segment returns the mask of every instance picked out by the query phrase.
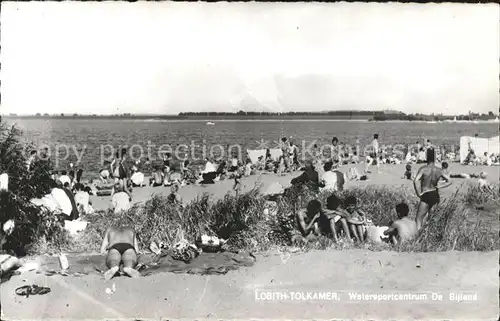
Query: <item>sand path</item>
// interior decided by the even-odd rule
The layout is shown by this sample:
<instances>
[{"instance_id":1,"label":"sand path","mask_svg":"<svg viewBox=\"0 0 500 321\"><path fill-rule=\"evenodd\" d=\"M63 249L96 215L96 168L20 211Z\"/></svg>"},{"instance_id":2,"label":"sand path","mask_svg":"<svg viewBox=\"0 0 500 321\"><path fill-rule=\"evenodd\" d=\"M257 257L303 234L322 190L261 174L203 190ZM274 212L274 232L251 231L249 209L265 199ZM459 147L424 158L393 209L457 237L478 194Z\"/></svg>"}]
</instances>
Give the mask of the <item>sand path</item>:
<instances>
[{"instance_id":1,"label":"sand path","mask_svg":"<svg viewBox=\"0 0 500 321\"><path fill-rule=\"evenodd\" d=\"M1 298L6 320L65 319L177 319L181 318L192 319L247 319L251 318L280 319L370 319L383 320L460 319L489 320L498 319L499 289L498 252L484 253L416 253L370 252L361 250L338 252L314 252L293 254L289 257L274 255L266 257L259 256L255 266L230 272L223 276L201 276L167 273L139 279L117 278L108 282L97 276L76 277L48 276L33 274L17 275L1 286ZM394 294L398 293L427 294L427 299L403 301L359 301L350 299L350 293L365 294ZM42 296L19 297L14 294L15 287L33 283L51 287L52 293ZM336 292L339 300L291 300L291 292L315 292ZM470 302L454 302L448 296L452 293L466 292L477 293L477 300ZM261 300L266 290L290 294L288 300ZM116 293L106 294L105 289L116 283ZM441 301L432 300L432 292L443 296Z\"/></svg>"}]
</instances>

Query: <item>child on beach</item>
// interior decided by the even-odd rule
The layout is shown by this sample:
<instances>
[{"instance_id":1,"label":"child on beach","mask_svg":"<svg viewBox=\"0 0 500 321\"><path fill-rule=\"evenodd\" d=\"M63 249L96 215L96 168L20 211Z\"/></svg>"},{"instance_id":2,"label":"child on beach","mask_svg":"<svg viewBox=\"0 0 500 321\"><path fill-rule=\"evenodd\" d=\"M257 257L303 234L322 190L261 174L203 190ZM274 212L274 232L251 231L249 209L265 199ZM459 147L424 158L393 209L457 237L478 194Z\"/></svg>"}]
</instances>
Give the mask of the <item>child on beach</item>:
<instances>
[{"instance_id":1,"label":"child on beach","mask_svg":"<svg viewBox=\"0 0 500 321\"><path fill-rule=\"evenodd\" d=\"M320 230L322 234L326 234L332 237L338 243L338 233L341 229L349 240L351 237L348 224L346 218L347 216L345 212L340 209L341 201L334 193L327 198L327 202L326 209L323 210L319 218L318 224Z\"/></svg>"},{"instance_id":2,"label":"child on beach","mask_svg":"<svg viewBox=\"0 0 500 321\"><path fill-rule=\"evenodd\" d=\"M357 205L357 200L355 196L350 196L345 199L344 204L345 213L347 213L346 220L349 225L350 230L357 242L364 242L364 232L365 234L364 226L366 222L366 216L364 212Z\"/></svg>"},{"instance_id":3,"label":"child on beach","mask_svg":"<svg viewBox=\"0 0 500 321\"><path fill-rule=\"evenodd\" d=\"M481 172L478 179L478 186L481 191L486 192L493 192L493 188L487 180L487 173L485 172Z\"/></svg>"},{"instance_id":4,"label":"child on beach","mask_svg":"<svg viewBox=\"0 0 500 321\"><path fill-rule=\"evenodd\" d=\"M384 235L390 236L390 241L394 244L398 244L399 242L403 242L409 240L415 236L417 232L417 228L415 220L408 218L409 208L406 203L401 203L395 206L396 212L398 219L391 224L389 229L384 231Z\"/></svg>"},{"instance_id":5,"label":"child on beach","mask_svg":"<svg viewBox=\"0 0 500 321\"><path fill-rule=\"evenodd\" d=\"M299 231L304 238L308 237L310 234L317 235L319 234L319 230L318 221L320 217L323 210L321 204L318 200L311 200L308 204L306 208L299 211L295 214L295 217Z\"/></svg>"},{"instance_id":6,"label":"child on beach","mask_svg":"<svg viewBox=\"0 0 500 321\"><path fill-rule=\"evenodd\" d=\"M253 166L250 159L247 159L246 162L244 169L244 176L247 177L251 175L252 174Z\"/></svg>"},{"instance_id":7,"label":"child on beach","mask_svg":"<svg viewBox=\"0 0 500 321\"><path fill-rule=\"evenodd\" d=\"M409 164L407 164L405 168L406 169L403 176L403 179L412 180L413 175L412 172L412 166Z\"/></svg>"}]
</instances>

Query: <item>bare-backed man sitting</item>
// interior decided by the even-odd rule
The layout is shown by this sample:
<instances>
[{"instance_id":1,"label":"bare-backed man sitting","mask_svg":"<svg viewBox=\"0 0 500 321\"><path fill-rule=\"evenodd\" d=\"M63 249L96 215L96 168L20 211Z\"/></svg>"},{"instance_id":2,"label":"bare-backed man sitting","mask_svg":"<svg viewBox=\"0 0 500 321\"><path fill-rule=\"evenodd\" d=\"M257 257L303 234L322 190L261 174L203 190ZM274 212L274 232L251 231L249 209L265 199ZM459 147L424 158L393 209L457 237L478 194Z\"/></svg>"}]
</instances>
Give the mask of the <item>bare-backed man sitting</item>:
<instances>
[{"instance_id":1,"label":"bare-backed man sitting","mask_svg":"<svg viewBox=\"0 0 500 321\"><path fill-rule=\"evenodd\" d=\"M116 273L120 270L120 266L123 265L123 272L129 276L135 278L139 277L140 273L134 269L137 264L137 260L138 246L136 234L133 228L126 226L122 226L120 227L112 227L108 229L104 237L101 249L101 253L107 253L106 260L106 265L108 266L109 270L105 272L104 277L108 280L114 277Z\"/></svg>"}]
</instances>

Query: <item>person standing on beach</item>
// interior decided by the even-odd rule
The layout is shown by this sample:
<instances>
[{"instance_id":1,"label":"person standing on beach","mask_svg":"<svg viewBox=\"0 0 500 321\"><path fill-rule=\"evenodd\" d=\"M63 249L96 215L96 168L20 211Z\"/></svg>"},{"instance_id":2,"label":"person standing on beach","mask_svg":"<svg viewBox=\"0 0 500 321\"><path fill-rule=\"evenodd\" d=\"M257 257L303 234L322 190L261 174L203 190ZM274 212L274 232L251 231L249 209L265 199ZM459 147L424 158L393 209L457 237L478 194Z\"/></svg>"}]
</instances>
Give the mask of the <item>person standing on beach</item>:
<instances>
[{"instance_id":1,"label":"person standing on beach","mask_svg":"<svg viewBox=\"0 0 500 321\"><path fill-rule=\"evenodd\" d=\"M365 172L369 174L369 166L371 166L375 160L376 163L377 173L379 172L380 156L380 149L378 140L379 136L378 134L374 134L371 146L373 150L370 154L370 157L366 164Z\"/></svg>"},{"instance_id":2,"label":"person standing on beach","mask_svg":"<svg viewBox=\"0 0 500 321\"><path fill-rule=\"evenodd\" d=\"M437 205L440 201L439 189L446 188L452 184L448 175L444 172L442 168L436 166L435 161L435 152L433 148L428 148L426 154L427 164L419 169L413 183L415 191L420 200L417 211L416 219L417 231L422 227L423 221L434 205ZM445 184L438 186L441 179L445 181Z\"/></svg>"},{"instance_id":3,"label":"person standing on beach","mask_svg":"<svg viewBox=\"0 0 500 321\"><path fill-rule=\"evenodd\" d=\"M336 165L340 165L342 161L342 159L340 151L339 141L337 137L333 137L332 139L331 152L331 158L334 166Z\"/></svg>"}]
</instances>

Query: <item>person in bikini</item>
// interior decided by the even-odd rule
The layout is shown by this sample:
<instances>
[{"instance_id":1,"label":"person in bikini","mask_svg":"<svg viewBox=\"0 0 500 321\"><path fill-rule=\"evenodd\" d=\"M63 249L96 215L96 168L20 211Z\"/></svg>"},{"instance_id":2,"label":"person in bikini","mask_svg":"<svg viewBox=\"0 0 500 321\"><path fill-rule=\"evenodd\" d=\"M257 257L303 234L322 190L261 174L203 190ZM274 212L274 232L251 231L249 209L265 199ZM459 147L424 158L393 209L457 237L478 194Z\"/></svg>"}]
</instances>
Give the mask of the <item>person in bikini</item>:
<instances>
[{"instance_id":1,"label":"person in bikini","mask_svg":"<svg viewBox=\"0 0 500 321\"><path fill-rule=\"evenodd\" d=\"M123 266L122 271L129 276L133 278L140 277L140 273L136 270L134 268L137 264L138 243L136 234L133 228L126 226L122 226L118 227L112 227L108 229L104 237L101 248L101 253L106 255L106 264L109 270L104 273L105 280L108 280L112 278L120 271L120 267Z\"/></svg>"},{"instance_id":2,"label":"person in bikini","mask_svg":"<svg viewBox=\"0 0 500 321\"><path fill-rule=\"evenodd\" d=\"M440 201L439 189L446 188L452 184L450 178L442 168L436 166L435 161L435 152L433 148L427 148L426 155L427 165L420 168L417 173L413 182L414 188L417 195L420 199L417 212L416 219L417 231L422 227L423 221L433 206L437 205ZM445 184L439 186L440 180L444 180Z\"/></svg>"}]
</instances>

